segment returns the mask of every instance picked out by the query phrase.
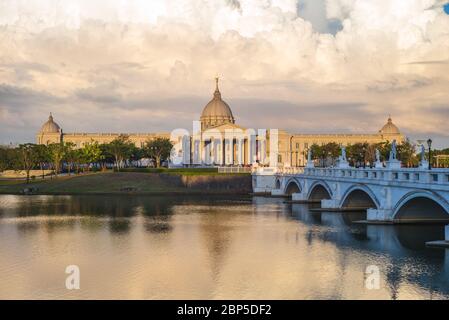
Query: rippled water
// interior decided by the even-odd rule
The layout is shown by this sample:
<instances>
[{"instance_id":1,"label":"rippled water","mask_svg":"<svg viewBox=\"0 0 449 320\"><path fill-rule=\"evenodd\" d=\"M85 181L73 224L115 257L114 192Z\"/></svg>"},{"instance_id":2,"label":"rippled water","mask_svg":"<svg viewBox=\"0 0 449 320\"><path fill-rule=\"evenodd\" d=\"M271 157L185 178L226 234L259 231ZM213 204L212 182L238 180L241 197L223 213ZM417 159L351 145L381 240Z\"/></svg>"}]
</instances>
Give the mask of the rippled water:
<instances>
[{"instance_id":1,"label":"rippled water","mask_svg":"<svg viewBox=\"0 0 449 320\"><path fill-rule=\"evenodd\" d=\"M425 241L444 239L444 226L368 226L351 223L364 218L364 213L311 213L307 205L286 204L282 199L236 197L219 198L181 197L69 196L0 196L0 298L59 299L266 299L438 299L449 297L449 251L442 249L431 249L424 246ZM69 291L65 286L67 265L79 265L81 273L81 290ZM365 282L370 277L365 272L369 265L378 266L380 273L380 289L368 290Z\"/></svg>"}]
</instances>

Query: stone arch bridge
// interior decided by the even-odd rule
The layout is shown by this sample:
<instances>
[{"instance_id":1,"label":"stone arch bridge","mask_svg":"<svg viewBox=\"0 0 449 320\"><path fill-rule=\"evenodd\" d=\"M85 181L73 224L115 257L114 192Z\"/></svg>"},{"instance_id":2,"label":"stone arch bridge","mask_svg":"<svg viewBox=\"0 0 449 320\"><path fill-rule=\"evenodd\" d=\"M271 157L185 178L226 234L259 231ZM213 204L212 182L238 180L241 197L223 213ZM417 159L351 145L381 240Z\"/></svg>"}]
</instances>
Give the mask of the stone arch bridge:
<instances>
[{"instance_id":1,"label":"stone arch bridge","mask_svg":"<svg viewBox=\"0 0 449 320\"><path fill-rule=\"evenodd\" d=\"M253 172L253 189L255 193L270 193L274 196L291 196L293 201L302 202L320 202L323 209L337 210L356 209L367 209L367 220L376 221L399 222L449 222L449 169L437 169L429 170L415 168L411 169L401 168L396 169L376 168L350 168L286 168L281 170L272 168L259 168Z\"/></svg>"}]
</instances>

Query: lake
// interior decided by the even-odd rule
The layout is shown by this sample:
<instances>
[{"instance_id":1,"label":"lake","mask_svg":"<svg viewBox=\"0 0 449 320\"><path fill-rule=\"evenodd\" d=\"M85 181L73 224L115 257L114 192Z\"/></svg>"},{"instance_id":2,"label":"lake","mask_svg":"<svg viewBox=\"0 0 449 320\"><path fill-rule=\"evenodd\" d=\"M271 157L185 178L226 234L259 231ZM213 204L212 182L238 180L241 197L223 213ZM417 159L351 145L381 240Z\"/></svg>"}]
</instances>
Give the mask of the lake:
<instances>
[{"instance_id":1,"label":"lake","mask_svg":"<svg viewBox=\"0 0 449 320\"><path fill-rule=\"evenodd\" d=\"M17 196L1 195L0 200L0 299L445 299L449 297L449 250L425 248L425 241L444 239L444 226L436 225L419 226L363 225L352 223L365 218L365 213L311 212L308 205L290 204L283 199L257 197L189 196ZM80 290L66 289L66 268L70 265L78 266L80 273Z\"/></svg>"}]
</instances>

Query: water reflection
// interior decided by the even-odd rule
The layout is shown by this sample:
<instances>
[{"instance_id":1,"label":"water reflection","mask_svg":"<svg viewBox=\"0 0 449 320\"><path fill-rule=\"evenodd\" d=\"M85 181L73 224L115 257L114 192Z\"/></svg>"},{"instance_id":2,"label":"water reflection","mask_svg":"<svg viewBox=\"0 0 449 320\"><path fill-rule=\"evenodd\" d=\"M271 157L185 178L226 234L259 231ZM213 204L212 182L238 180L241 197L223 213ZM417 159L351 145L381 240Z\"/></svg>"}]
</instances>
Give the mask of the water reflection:
<instances>
[{"instance_id":1,"label":"water reflection","mask_svg":"<svg viewBox=\"0 0 449 320\"><path fill-rule=\"evenodd\" d=\"M418 298L449 298L449 250L425 248L425 242L444 238L443 226L433 225L419 226L413 225L391 226L357 224L353 222L366 219L366 212L335 213L310 211L307 205L285 203L282 199L238 197L196 197L50 196L0 196L0 298L180 298L234 298L342 299L347 298L389 299ZM63 287L65 266L69 264L78 264L83 271L83 290L68 293ZM382 289L368 290L364 287L365 270L368 265L378 265L382 275Z\"/></svg>"}]
</instances>

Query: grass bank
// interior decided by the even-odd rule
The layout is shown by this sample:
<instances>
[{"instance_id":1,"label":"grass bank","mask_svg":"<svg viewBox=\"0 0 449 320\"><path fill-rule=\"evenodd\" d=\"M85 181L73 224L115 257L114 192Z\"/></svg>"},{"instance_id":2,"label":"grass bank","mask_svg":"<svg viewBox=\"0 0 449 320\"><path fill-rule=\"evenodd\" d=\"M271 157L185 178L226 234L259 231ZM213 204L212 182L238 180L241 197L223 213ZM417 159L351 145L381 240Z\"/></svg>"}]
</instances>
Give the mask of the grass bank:
<instances>
[{"instance_id":1,"label":"grass bank","mask_svg":"<svg viewBox=\"0 0 449 320\"><path fill-rule=\"evenodd\" d=\"M251 192L251 175L227 175L210 172L206 172L202 174L199 172L164 172L160 173L146 172L127 172L114 172L92 173L76 176L67 176L55 178L51 180L37 180L27 184L22 180L9 181L4 180L0 181L0 194L23 194L25 189L32 189L32 194L152 194L247 194Z\"/></svg>"}]
</instances>

